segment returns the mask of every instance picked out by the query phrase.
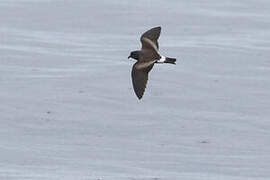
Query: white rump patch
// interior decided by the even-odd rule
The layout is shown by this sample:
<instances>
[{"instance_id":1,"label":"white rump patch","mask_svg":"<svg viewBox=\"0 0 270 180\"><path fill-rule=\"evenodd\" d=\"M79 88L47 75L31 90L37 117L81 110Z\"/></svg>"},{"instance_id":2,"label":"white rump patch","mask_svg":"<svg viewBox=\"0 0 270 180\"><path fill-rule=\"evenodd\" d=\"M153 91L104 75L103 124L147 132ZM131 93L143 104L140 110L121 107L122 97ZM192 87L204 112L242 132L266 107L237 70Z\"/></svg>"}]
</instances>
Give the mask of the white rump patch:
<instances>
[{"instance_id":1,"label":"white rump patch","mask_svg":"<svg viewBox=\"0 0 270 180\"><path fill-rule=\"evenodd\" d=\"M160 63L164 63L166 59L166 57L165 56L161 56L161 58L156 62Z\"/></svg>"}]
</instances>

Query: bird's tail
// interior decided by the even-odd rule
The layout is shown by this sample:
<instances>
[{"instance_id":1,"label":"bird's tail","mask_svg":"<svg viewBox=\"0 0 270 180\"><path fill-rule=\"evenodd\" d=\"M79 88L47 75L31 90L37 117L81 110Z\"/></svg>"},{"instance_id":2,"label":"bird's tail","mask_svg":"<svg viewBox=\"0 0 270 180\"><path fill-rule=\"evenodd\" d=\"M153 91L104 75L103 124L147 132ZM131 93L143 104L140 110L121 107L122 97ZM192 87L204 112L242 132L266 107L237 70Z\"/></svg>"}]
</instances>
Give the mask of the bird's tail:
<instances>
[{"instance_id":1,"label":"bird's tail","mask_svg":"<svg viewBox=\"0 0 270 180\"><path fill-rule=\"evenodd\" d=\"M167 63L176 64L175 61L176 63L176 59L174 58L165 57L167 58L165 59L164 63Z\"/></svg>"}]
</instances>

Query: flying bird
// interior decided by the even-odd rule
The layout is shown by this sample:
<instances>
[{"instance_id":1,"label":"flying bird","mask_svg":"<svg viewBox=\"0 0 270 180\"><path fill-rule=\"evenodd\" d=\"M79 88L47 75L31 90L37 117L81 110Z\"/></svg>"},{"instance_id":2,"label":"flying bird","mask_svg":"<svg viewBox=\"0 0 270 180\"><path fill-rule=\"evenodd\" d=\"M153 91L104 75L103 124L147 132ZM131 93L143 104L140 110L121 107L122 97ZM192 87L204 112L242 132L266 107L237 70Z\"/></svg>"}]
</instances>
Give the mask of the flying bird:
<instances>
[{"instance_id":1,"label":"flying bird","mask_svg":"<svg viewBox=\"0 0 270 180\"><path fill-rule=\"evenodd\" d=\"M142 98L145 90L148 78L148 74L151 70L153 67L155 63L166 63L175 64L176 60L175 58L171 58L163 56L161 56L158 52L159 48L158 39L160 35L161 29L161 27L156 27L147 31L141 36L140 40L142 44L141 50L132 51L129 56L128 58L132 58L138 61L133 65L131 74L132 78L133 88L135 93L139 100L140 99Z\"/></svg>"}]
</instances>

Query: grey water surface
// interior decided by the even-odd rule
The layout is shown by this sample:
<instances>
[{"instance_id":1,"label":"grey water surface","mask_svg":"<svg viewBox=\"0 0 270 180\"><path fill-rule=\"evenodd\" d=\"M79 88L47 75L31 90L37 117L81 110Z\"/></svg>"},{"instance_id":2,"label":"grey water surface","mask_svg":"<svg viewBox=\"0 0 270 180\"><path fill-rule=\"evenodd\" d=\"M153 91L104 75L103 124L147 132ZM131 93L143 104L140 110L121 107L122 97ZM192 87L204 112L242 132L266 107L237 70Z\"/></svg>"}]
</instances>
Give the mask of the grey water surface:
<instances>
[{"instance_id":1,"label":"grey water surface","mask_svg":"<svg viewBox=\"0 0 270 180\"><path fill-rule=\"evenodd\" d=\"M166 1L158 0L140 0L136 1L116 0L76 0L0 0L0 164L0 180L154 180L270 180L270 174L270 10L270 1L266 0L215 1L179 0ZM177 65L157 64L152 70L144 97L141 101L137 100L132 88L130 73L134 61L127 59L129 52L141 48L139 38L142 33L155 26L162 26L162 33L159 41L161 54L177 58Z\"/></svg>"}]
</instances>

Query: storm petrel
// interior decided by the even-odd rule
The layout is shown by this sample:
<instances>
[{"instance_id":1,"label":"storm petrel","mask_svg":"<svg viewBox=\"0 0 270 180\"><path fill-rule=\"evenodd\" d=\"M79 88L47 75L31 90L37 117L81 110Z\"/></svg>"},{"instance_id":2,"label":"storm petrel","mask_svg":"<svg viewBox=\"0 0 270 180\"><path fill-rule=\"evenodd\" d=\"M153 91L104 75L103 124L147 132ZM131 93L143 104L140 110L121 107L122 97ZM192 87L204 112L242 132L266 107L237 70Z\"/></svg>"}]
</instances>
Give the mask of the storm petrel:
<instances>
[{"instance_id":1,"label":"storm petrel","mask_svg":"<svg viewBox=\"0 0 270 180\"><path fill-rule=\"evenodd\" d=\"M144 93L146 86L148 78L148 74L151 70L153 67L155 63L168 63L175 64L176 60L175 58L170 58L163 56L159 55L158 51L159 47L158 40L161 31L161 27L156 27L147 31L141 36L140 40L142 44L142 46L141 50L133 51L130 54L128 58L132 58L138 61L133 65L133 66L131 74L132 78L133 88L135 93L139 99L141 99Z\"/></svg>"}]
</instances>

